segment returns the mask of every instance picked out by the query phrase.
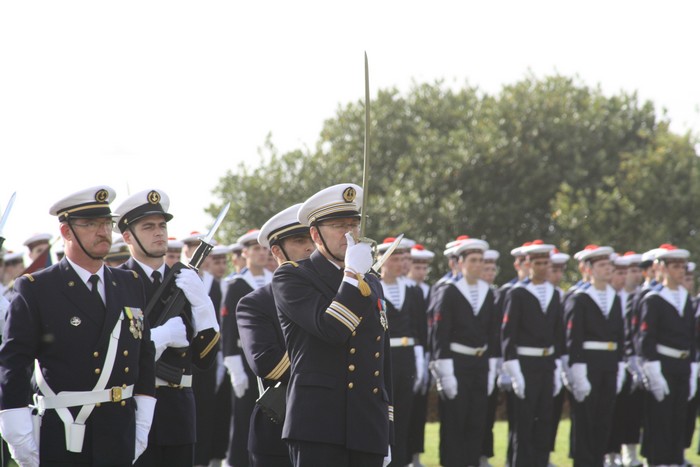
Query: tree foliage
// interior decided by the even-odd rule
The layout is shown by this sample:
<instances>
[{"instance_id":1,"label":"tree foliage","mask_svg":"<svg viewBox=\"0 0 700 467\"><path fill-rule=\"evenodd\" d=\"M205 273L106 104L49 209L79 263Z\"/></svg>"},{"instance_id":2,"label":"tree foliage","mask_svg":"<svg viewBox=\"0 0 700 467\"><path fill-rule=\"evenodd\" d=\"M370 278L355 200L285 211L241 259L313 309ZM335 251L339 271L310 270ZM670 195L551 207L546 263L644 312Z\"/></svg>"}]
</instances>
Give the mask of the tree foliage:
<instances>
[{"instance_id":1,"label":"tree foliage","mask_svg":"<svg viewBox=\"0 0 700 467\"><path fill-rule=\"evenodd\" d=\"M700 183L694 135L673 135L664 116L658 117L652 102L640 102L635 93L605 96L599 88L588 87L574 78L552 76L539 79L529 76L491 96L467 85L455 90L442 83L417 84L404 96L395 89L380 90L371 104L372 126L370 193L368 235L379 240L402 232L439 253L434 268L438 274L446 269L440 254L446 242L461 234L484 238L502 253L501 265L507 267L499 279L510 277L510 248L537 237L560 246L561 251L576 252L588 243L609 244L622 251L630 249L642 251L669 241L700 253L697 201ZM336 115L325 122L315 148L279 154L268 139L258 165L243 164L223 177L214 191L222 201L232 201L232 211L221 235L230 243L249 228L261 226L270 216L325 187L345 181L361 183L364 130L364 104L359 101L338 107ZM212 205L208 211L215 214L219 207Z\"/></svg>"}]
</instances>

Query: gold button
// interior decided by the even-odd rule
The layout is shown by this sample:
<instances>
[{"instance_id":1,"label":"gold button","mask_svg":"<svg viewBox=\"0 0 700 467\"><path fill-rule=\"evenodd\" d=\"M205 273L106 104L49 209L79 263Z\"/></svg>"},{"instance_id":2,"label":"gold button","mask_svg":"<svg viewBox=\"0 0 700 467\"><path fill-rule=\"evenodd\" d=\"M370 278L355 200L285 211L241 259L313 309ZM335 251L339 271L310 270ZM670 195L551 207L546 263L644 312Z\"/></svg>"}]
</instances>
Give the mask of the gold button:
<instances>
[{"instance_id":1,"label":"gold button","mask_svg":"<svg viewBox=\"0 0 700 467\"><path fill-rule=\"evenodd\" d=\"M125 406L126 405L126 401L123 400L120 402L121 406Z\"/></svg>"},{"instance_id":2,"label":"gold button","mask_svg":"<svg viewBox=\"0 0 700 467\"><path fill-rule=\"evenodd\" d=\"M126 383L125 385L124 383L122 386L123 389L126 389L127 387Z\"/></svg>"},{"instance_id":3,"label":"gold button","mask_svg":"<svg viewBox=\"0 0 700 467\"><path fill-rule=\"evenodd\" d=\"M182 356L183 358L187 356L187 353L186 352L182 352L181 354L181 358Z\"/></svg>"},{"instance_id":4,"label":"gold button","mask_svg":"<svg viewBox=\"0 0 700 467\"><path fill-rule=\"evenodd\" d=\"M351 389L355 386L354 385L351 381L349 384L348 382L348 388Z\"/></svg>"},{"instance_id":5,"label":"gold button","mask_svg":"<svg viewBox=\"0 0 700 467\"><path fill-rule=\"evenodd\" d=\"M379 391L379 389L377 388L375 388L371 391L375 394L377 394Z\"/></svg>"},{"instance_id":6,"label":"gold button","mask_svg":"<svg viewBox=\"0 0 700 467\"><path fill-rule=\"evenodd\" d=\"M356 331L353 331L352 334L353 337L356 336L357 332L356 334Z\"/></svg>"},{"instance_id":7,"label":"gold button","mask_svg":"<svg viewBox=\"0 0 700 467\"><path fill-rule=\"evenodd\" d=\"M97 368L94 370L95 374L99 374L101 373L101 369L99 368Z\"/></svg>"},{"instance_id":8,"label":"gold button","mask_svg":"<svg viewBox=\"0 0 700 467\"><path fill-rule=\"evenodd\" d=\"M101 403L96 403L95 406L97 407L101 407Z\"/></svg>"},{"instance_id":9,"label":"gold button","mask_svg":"<svg viewBox=\"0 0 700 467\"><path fill-rule=\"evenodd\" d=\"M381 341L381 336L377 336L376 339L377 342Z\"/></svg>"},{"instance_id":10,"label":"gold button","mask_svg":"<svg viewBox=\"0 0 700 467\"><path fill-rule=\"evenodd\" d=\"M379 376L380 373L377 369L374 373L374 376Z\"/></svg>"},{"instance_id":11,"label":"gold button","mask_svg":"<svg viewBox=\"0 0 700 467\"><path fill-rule=\"evenodd\" d=\"M355 348L351 348L350 351L351 354L355 354L356 353L356 349Z\"/></svg>"},{"instance_id":12,"label":"gold button","mask_svg":"<svg viewBox=\"0 0 700 467\"><path fill-rule=\"evenodd\" d=\"M123 354L125 357L128 356L129 352L128 354L128 350L124 350Z\"/></svg>"},{"instance_id":13,"label":"gold button","mask_svg":"<svg viewBox=\"0 0 700 467\"><path fill-rule=\"evenodd\" d=\"M201 335L200 338L200 340L203 340L204 339L204 335Z\"/></svg>"},{"instance_id":14,"label":"gold button","mask_svg":"<svg viewBox=\"0 0 700 467\"><path fill-rule=\"evenodd\" d=\"M128 373L129 372L129 368L127 367L125 367L124 370L125 373Z\"/></svg>"},{"instance_id":15,"label":"gold button","mask_svg":"<svg viewBox=\"0 0 700 467\"><path fill-rule=\"evenodd\" d=\"M348 368L350 372L356 371L355 370L355 366L354 364L350 364Z\"/></svg>"},{"instance_id":16,"label":"gold button","mask_svg":"<svg viewBox=\"0 0 700 467\"><path fill-rule=\"evenodd\" d=\"M375 352L374 356L375 358L379 358L380 354L380 352Z\"/></svg>"},{"instance_id":17,"label":"gold button","mask_svg":"<svg viewBox=\"0 0 700 467\"><path fill-rule=\"evenodd\" d=\"M98 356L99 358L99 352L95 351L93 354L93 357L97 358Z\"/></svg>"}]
</instances>

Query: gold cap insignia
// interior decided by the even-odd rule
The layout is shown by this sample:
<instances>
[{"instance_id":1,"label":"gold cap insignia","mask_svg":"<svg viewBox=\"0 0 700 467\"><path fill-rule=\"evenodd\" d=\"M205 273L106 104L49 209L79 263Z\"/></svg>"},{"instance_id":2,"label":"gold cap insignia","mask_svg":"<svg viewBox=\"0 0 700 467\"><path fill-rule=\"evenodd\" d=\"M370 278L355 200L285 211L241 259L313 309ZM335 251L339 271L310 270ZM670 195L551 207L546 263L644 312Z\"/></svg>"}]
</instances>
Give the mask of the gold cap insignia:
<instances>
[{"instance_id":1,"label":"gold cap insignia","mask_svg":"<svg viewBox=\"0 0 700 467\"><path fill-rule=\"evenodd\" d=\"M106 201L107 200L109 195L107 190L103 189L98 190L95 195L95 200L98 202L102 203Z\"/></svg>"},{"instance_id":2,"label":"gold cap insignia","mask_svg":"<svg viewBox=\"0 0 700 467\"><path fill-rule=\"evenodd\" d=\"M349 187L344 190L342 195L345 202L350 203L354 201L356 197L356 191L353 187Z\"/></svg>"},{"instance_id":3,"label":"gold cap insignia","mask_svg":"<svg viewBox=\"0 0 700 467\"><path fill-rule=\"evenodd\" d=\"M157 204L160 202L161 198L160 194L157 191L153 190L155 191L150 191L147 196L148 202L152 204Z\"/></svg>"}]
</instances>

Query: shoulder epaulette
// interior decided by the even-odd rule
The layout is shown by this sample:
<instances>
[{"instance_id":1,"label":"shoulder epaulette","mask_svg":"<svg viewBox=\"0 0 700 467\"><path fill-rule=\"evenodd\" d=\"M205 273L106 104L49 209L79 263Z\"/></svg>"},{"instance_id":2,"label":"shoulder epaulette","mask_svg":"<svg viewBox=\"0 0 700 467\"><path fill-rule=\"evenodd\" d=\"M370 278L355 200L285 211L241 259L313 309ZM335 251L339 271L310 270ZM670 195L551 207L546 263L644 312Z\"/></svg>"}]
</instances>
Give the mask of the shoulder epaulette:
<instances>
[{"instance_id":1,"label":"shoulder epaulette","mask_svg":"<svg viewBox=\"0 0 700 467\"><path fill-rule=\"evenodd\" d=\"M289 260L284 262L279 266L281 267L285 265L289 264L296 268L297 267L299 266L297 262Z\"/></svg>"},{"instance_id":2,"label":"shoulder epaulette","mask_svg":"<svg viewBox=\"0 0 700 467\"><path fill-rule=\"evenodd\" d=\"M33 276L29 273L27 273L22 275L24 276L22 277L26 277L30 282L34 282L35 280Z\"/></svg>"}]
</instances>

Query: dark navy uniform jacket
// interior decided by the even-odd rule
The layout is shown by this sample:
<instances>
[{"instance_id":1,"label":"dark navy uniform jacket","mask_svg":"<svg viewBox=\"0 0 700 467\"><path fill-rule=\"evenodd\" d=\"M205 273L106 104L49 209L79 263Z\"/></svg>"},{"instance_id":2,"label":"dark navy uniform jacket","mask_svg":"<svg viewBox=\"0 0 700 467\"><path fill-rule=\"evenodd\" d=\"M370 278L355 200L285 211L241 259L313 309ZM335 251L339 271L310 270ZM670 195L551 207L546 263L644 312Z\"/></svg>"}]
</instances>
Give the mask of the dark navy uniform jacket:
<instances>
[{"instance_id":1,"label":"dark navy uniform jacket","mask_svg":"<svg viewBox=\"0 0 700 467\"><path fill-rule=\"evenodd\" d=\"M248 294L240 300L236 309L236 317L242 346L246 359L254 373L263 380L264 388L275 385L279 381L287 383L289 379L290 361L286 351L284 338L277 314L271 283ZM248 444L249 451L262 454L282 456L288 456L289 452L287 446L282 440L282 424L276 424L263 413L260 407L256 405L251 418L250 433ZM256 387L252 380L251 386Z\"/></svg>"},{"instance_id":2,"label":"dark navy uniform jacket","mask_svg":"<svg viewBox=\"0 0 700 467\"><path fill-rule=\"evenodd\" d=\"M608 300L609 312L607 318L589 293L595 293L592 285L589 283L578 288L566 303L567 329L567 346L569 357L569 366L578 363L586 363L589 371L593 370L602 371L618 371L618 362L623 360L625 331L620 300L616 293L612 294L612 306ZM604 342L609 342L617 344L617 349L612 351L583 349L583 343L587 341ZM607 290L613 290L608 285Z\"/></svg>"},{"instance_id":3,"label":"dark navy uniform jacket","mask_svg":"<svg viewBox=\"0 0 700 467\"><path fill-rule=\"evenodd\" d=\"M147 323L140 338L130 332L130 319L126 316L125 307L131 307L132 314L145 309L144 290L136 274L104 266L106 311L94 301L94 297L67 260L63 261L35 274L22 276L14 284L18 294L11 304L5 328L5 339L0 351L0 410L27 407L32 391L30 380L35 358L39 360L45 380L54 393L65 391L92 391L100 376L112 331L121 318L121 329L115 362L106 388L134 384L134 394L154 396L154 348ZM67 464L129 464L133 461L135 441L135 402L132 397L119 402L107 402L95 407L86 422L86 432L82 453L67 452L64 426L55 410L47 409L42 420L40 452L42 462L63 462ZM71 410L74 418L80 407Z\"/></svg>"},{"instance_id":4,"label":"dark navy uniform jacket","mask_svg":"<svg viewBox=\"0 0 700 467\"><path fill-rule=\"evenodd\" d=\"M488 369L488 357L495 357L498 351L499 325L494 309L494 298L493 293L487 283L483 281L478 281L480 304L479 313L475 314L471 304L459 289L467 284L462 278L458 281L449 283L445 286L440 303L435 307L433 353L435 359L451 358L455 360L455 369L459 366L473 368ZM468 356L450 350L450 343L457 343L474 348L487 347L486 352L479 356Z\"/></svg>"},{"instance_id":5,"label":"dark navy uniform jacket","mask_svg":"<svg viewBox=\"0 0 700 467\"><path fill-rule=\"evenodd\" d=\"M641 321L639 331L639 337L641 356L650 361L660 360L664 372L677 373L690 373L690 363L697 361L696 355L695 316L695 311L689 296L683 304L682 313L664 298L664 286L659 284L650 291L643 297L640 305L641 315ZM678 350L687 352L687 356L683 358L675 358L660 354L655 347L659 344Z\"/></svg>"},{"instance_id":6,"label":"dark navy uniform jacket","mask_svg":"<svg viewBox=\"0 0 700 467\"><path fill-rule=\"evenodd\" d=\"M408 284L399 284L399 287L404 287L404 299L401 308L398 310L390 300L386 300L390 336L395 338L404 337L412 337L415 341L415 345L420 345L425 347L427 339L427 330L426 307L422 289Z\"/></svg>"},{"instance_id":7,"label":"dark navy uniform jacket","mask_svg":"<svg viewBox=\"0 0 700 467\"><path fill-rule=\"evenodd\" d=\"M192 387L175 387L159 386L156 393L157 399L156 408L149 438L149 443L153 442L158 445L173 445L190 444L196 442L195 403ZM176 349L169 347L164 351L156 364L156 375L159 375L158 365L165 364L178 369L182 375L193 375L193 365L201 369L207 369L215 362L219 333L211 328L202 331L192 338L189 347ZM136 271L146 292L147 303L156 292L156 287L140 266L134 259L130 258L127 262L121 265L121 269ZM163 310L163 304L157 304L148 317L150 324L154 324ZM192 322L192 313L188 302L183 311L189 322ZM164 278L170 273L170 269L166 264Z\"/></svg>"},{"instance_id":8,"label":"dark navy uniform jacket","mask_svg":"<svg viewBox=\"0 0 700 467\"><path fill-rule=\"evenodd\" d=\"M389 335L382 324L380 314L385 308L381 284L375 276L369 274L364 277L371 288L371 296L363 297L357 287L342 281L344 273L316 250L309 259L297 263L282 265L275 273L272 284L273 292L291 363L291 373L287 396L287 409L282 438L293 440L328 443L344 446L350 450L386 455L389 444L393 444L393 415Z\"/></svg>"}]
</instances>

